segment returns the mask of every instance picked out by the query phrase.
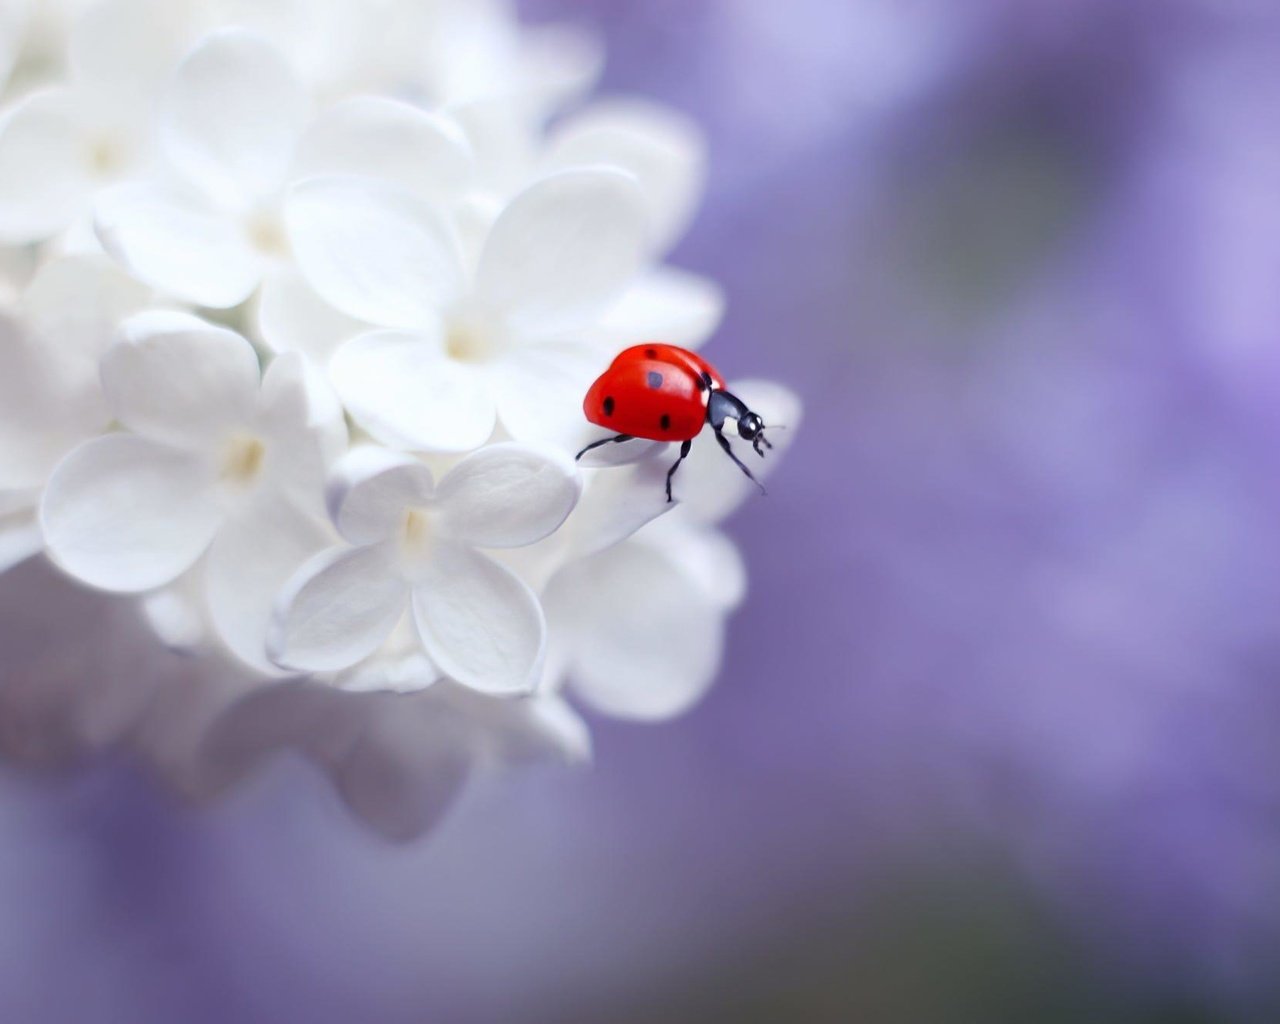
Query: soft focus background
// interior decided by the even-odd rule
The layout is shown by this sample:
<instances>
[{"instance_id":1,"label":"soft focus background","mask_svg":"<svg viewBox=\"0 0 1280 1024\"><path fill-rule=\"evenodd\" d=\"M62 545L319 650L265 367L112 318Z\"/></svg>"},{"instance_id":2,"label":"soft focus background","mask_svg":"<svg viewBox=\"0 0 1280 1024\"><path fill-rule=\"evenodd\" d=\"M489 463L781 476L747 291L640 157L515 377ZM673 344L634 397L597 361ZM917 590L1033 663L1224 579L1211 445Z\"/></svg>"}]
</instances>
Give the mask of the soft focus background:
<instances>
[{"instance_id":1,"label":"soft focus background","mask_svg":"<svg viewBox=\"0 0 1280 1024\"><path fill-rule=\"evenodd\" d=\"M287 760L211 811L183 808L116 761L42 782L11 775L0 789L0 1022L699 1021L1272 1021L1280 1018L1280 234L1280 8L1255 0L527 0L527 19L568 19L603 32L610 56L604 91L652 95L694 115L711 134L709 200L674 261L725 283L731 314L707 353L731 376L773 376L805 396L805 430L763 500L750 502L731 524L750 561L752 595L733 623L721 683L686 719L654 729L597 721L594 769L512 775L479 785L428 841L392 847L353 824L317 772Z\"/></svg>"}]
</instances>

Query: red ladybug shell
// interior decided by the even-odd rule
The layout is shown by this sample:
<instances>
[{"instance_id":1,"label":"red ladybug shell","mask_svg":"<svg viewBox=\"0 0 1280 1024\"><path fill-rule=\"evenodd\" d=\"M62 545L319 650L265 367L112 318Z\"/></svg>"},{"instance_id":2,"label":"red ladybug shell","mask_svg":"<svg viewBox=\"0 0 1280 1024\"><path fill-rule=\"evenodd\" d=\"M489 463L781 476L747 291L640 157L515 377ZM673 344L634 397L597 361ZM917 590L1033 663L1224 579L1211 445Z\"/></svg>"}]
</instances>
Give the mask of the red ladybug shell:
<instances>
[{"instance_id":1,"label":"red ladybug shell","mask_svg":"<svg viewBox=\"0 0 1280 1024\"><path fill-rule=\"evenodd\" d=\"M632 347L622 351L588 391L582 408L589 422L632 436L652 440L676 442L692 439L701 431L706 422L707 403L711 390L724 388L724 381L716 369L693 352L668 344L650 343Z\"/></svg>"}]
</instances>

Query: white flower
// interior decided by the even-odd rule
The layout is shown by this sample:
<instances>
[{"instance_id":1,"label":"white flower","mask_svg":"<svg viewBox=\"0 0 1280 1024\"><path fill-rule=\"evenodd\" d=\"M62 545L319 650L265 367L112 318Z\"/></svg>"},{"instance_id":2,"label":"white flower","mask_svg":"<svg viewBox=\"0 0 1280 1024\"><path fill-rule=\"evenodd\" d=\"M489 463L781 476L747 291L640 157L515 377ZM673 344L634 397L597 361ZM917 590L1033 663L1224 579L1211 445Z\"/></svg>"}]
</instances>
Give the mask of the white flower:
<instances>
[{"instance_id":1,"label":"white flower","mask_svg":"<svg viewBox=\"0 0 1280 1024\"><path fill-rule=\"evenodd\" d=\"M573 693L598 710L621 717L650 720L670 717L685 711L706 693L720 666L726 617L746 595L746 572L735 546L712 525L731 513L755 488L708 438L694 446L676 482L681 507L642 528L623 543L608 545L613 537L598 538L598 513L584 524L591 539L577 549L587 556L569 561L547 584L544 597L551 639L548 675L553 679L568 677ZM740 382L730 389L764 416L766 423L784 424L767 459L756 464L757 476L773 470L799 426L800 405L793 393L767 382ZM659 494L666 460L654 458L629 468L596 470L600 483L611 488L604 502L642 485ZM755 459L749 445L737 446L740 457ZM592 502L593 479L583 506Z\"/></svg>"},{"instance_id":2,"label":"white flower","mask_svg":"<svg viewBox=\"0 0 1280 1024\"><path fill-rule=\"evenodd\" d=\"M396 100L380 97L359 97L338 103L321 114L309 127L299 142L290 177L342 174L379 179L401 187L428 202L451 208L475 185L475 162L470 143L460 127L452 120ZM261 341L275 352L298 351L324 366L341 343L369 329L369 324L345 315L323 301L289 262L264 279L256 310L255 325Z\"/></svg>"},{"instance_id":3,"label":"white flower","mask_svg":"<svg viewBox=\"0 0 1280 1024\"><path fill-rule=\"evenodd\" d=\"M76 444L103 431L111 417L99 385L98 360L119 320L143 306L149 293L100 257L69 257L46 263L24 290L11 316L0 313L0 569L38 552L41 545L33 517L41 489L56 463Z\"/></svg>"},{"instance_id":4,"label":"white flower","mask_svg":"<svg viewBox=\"0 0 1280 1024\"><path fill-rule=\"evenodd\" d=\"M407 185L428 199L449 202L471 182L472 160L467 141L456 124L398 101L380 97L361 97L338 104L311 124L311 101L283 54L264 38L239 29L224 29L208 35L184 58L162 106L158 143L170 170L169 178L128 183L101 196L97 209L97 229L104 246L136 274L166 293L206 306L230 307L248 298L271 270L287 274L290 256L280 205L289 180L324 173L357 173Z\"/></svg>"},{"instance_id":5,"label":"white flower","mask_svg":"<svg viewBox=\"0 0 1280 1024\"><path fill-rule=\"evenodd\" d=\"M315 94L325 99L363 93L380 93L436 108L496 98L529 121L537 121L591 86L601 67L602 55L595 37L565 26L520 27L503 0L220 0L214 12L205 12L209 26L236 24L262 34L288 52L297 72Z\"/></svg>"},{"instance_id":6,"label":"white flower","mask_svg":"<svg viewBox=\"0 0 1280 1024\"><path fill-rule=\"evenodd\" d=\"M110 409L126 430L82 443L58 464L45 490L39 513L50 558L66 571L91 586L122 593L140 592L170 584L204 557L204 591L215 630L236 653L251 664L267 667L262 651L271 590L298 564L323 544L326 535L317 522L326 461L341 443L335 409L327 409L296 356L276 359L260 382L257 355L241 336L183 313L149 312L128 319L102 361L103 390Z\"/></svg>"},{"instance_id":7,"label":"white flower","mask_svg":"<svg viewBox=\"0 0 1280 1024\"><path fill-rule=\"evenodd\" d=\"M570 513L580 493L580 479L571 461L561 455L514 444L488 446L462 460L436 484L429 469L415 459L375 447L356 448L337 465L329 491L329 506L335 526L350 544L325 551L303 566L282 591L269 642L272 658L285 667L312 672L341 670L376 652L411 607L417 634L434 664L459 683L490 694L528 693L539 681L545 634L543 615L534 593L514 574L475 549L527 546L553 533Z\"/></svg>"},{"instance_id":8,"label":"white flower","mask_svg":"<svg viewBox=\"0 0 1280 1024\"><path fill-rule=\"evenodd\" d=\"M678 113L641 100L614 100L596 103L560 123L545 144L528 125L499 103L474 103L450 111L466 131L475 158L477 181L472 214L507 200L538 176L570 169L609 167L629 173L641 189L649 221L648 256L662 256L686 230L706 183L706 146L696 126ZM656 338L694 348L712 334L723 315L724 299L720 288L708 279L671 268L646 269L586 333L613 350Z\"/></svg>"},{"instance_id":9,"label":"white flower","mask_svg":"<svg viewBox=\"0 0 1280 1024\"><path fill-rule=\"evenodd\" d=\"M42 486L56 462L77 443L101 432L112 417L99 385L98 362L120 320L143 307L151 294L101 257L75 256L47 262L24 290L11 317L0 317L0 488L12 490Z\"/></svg>"},{"instance_id":10,"label":"white flower","mask_svg":"<svg viewBox=\"0 0 1280 1024\"><path fill-rule=\"evenodd\" d=\"M533 183L506 206L492 227L474 264L466 258L449 217L434 205L383 183L348 177L323 177L296 185L286 205L289 233L300 269L317 293L345 314L388 329L364 334L339 347L330 364L331 381L350 414L379 441L406 450L464 451L487 441L498 419L516 440L565 440L581 430L581 394L601 365L601 354L582 340L581 332L614 301L641 268L648 244L644 197L632 177L609 169L564 171Z\"/></svg>"},{"instance_id":11,"label":"white flower","mask_svg":"<svg viewBox=\"0 0 1280 1024\"><path fill-rule=\"evenodd\" d=\"M706 148L702 134L694 122L674 111L643 100L614 100L596 103L560 124L548 139L543 164L550 169L603 165L624 169L635 177L645 196L651 229L649 241L655 253L665 253L685 231L702 197L706 175Z\"/></svg>"},{"instance_id":12,"label":"white flower","mask_svg":"<svg viewBox=\"0 0 1280 1024\"><path fill-rule=\"evenodd\" d=\"M253 293L270 264L286 256L287 244L278 217L278 205L294 156L295 147L310 114L310 102L284 58L266 41L242 30L228 29L208 35L182 62L162 105L158 142L175 180L138 180L122 184L98 197L95 228L104 247L137 276L165 293L201 305L219 308L237 305Z\"/></svg>"},{"instance_id":13,"label":"white flower","mask_svg":"<svg viewBox=\"0 0 1280 1024\"><path fill-rule=\"evenodd\" d=\"M550 759L575 764L590 755L585 725L557 695L520 700L488 698L445 682L419 694L345 693L322 684L287 681L267 686L212 652L194 658L157 651L154 638L139 622L130 603L110 594L83 590L42 562L33 561L0 577L0 646L6 653L5 685L0 695L5 727L0 733L0 753L8 760L43 766L76 762L104 746L123 746L181 794L206 800L251 775L267 759L284 750L297 750L329 777L350 809L368 826L394 839L410 839L436 823L476 770Z\"/></svg>"},{"instance_id":14,"label":"white flower","mask_svg":"<svg viewBox=\"0 0 1280 1024\"><path fill-rule=\"evenodd\" d=\"M576 695L598 710L616 716L640 719L664 719L684 712L706 692L715 677L722 655L724 618L745 595L746 577L740 557L729 539L705 527L679 524L673 517L662 517L627 541L565 567L553 580L545 597L550 627Z\"/></svg>"},{"instance_id":15,"label":"white flower","mask_svg":"<svg viewBox=\"0 0 1280 1024\"><path fill-rule=\"evenodd\" d=\"M69 40L70 80L32 93L18 102L0 121L0 242L21 243L47 239L89 217L95 195L105 186L145 170L150 158L149 120L157 83L170 70L182 37L182 5L144 0L107 0L79 17Z\"/></svg>"}]
</instances>

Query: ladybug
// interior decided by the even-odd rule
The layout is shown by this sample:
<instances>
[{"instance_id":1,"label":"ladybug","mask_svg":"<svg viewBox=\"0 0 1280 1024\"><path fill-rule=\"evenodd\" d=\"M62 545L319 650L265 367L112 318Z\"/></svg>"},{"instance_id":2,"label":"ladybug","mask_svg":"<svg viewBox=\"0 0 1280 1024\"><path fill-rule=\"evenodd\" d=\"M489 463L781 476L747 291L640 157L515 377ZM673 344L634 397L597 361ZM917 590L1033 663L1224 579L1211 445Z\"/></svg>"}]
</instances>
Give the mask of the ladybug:
<instances>
[{"instance_id":1,"label":"ladybug","mask_svg":"<svg viewBox=\"0 0 1280 1024\"><path fill-rule=\"evenodd\" d=\"M756 453L763 457L765 449L773 447L765 437L763 419L727 390L724 379L709 362L692 352L671 344L647 343L623 350L587 392L583 405L585 416L592 423L619 431L616 435L587 444L576 457L602 445L640 439L681 443L679 456L666 475L667 502L672 502L672 479L703 427L709 423L721 447L745 475L760 486L748 467L737 457L723 431L726 419L734 419L739 437L751 442Z\"/></svg>"}]
</instances>

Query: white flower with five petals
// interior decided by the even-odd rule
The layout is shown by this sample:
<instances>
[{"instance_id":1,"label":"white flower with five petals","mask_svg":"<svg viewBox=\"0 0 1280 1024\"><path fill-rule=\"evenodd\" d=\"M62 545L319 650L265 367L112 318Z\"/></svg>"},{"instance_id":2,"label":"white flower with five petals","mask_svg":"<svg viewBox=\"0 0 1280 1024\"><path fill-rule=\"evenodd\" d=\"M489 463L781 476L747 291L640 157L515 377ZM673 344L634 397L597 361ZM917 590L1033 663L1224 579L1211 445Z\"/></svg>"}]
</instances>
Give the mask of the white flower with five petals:
<instances>
[{"instance_id":1,"label":"white flower with five petals","mask_svg":"<svg viewBox=\"0 0 1280 1024\"><path fill-rule=\"evenodd\" d=\"M268 644L271 657L284 668L325 673L347 668L377 652L411 607L414 626L431 661L456 682L491 695L530 693L539 681L545 641L545 621L535 594L515 574L476 549L528 546L553 533L571 512L580 494L580 477L571 460L556 452L512 443L489 446L466 457L436 483L428 467L412 457L372 446L353 449L335 468L328 492L329 515L350 546L339 546L319 554L297 572L280 594Z\"/></svg>"}]
</instances>

